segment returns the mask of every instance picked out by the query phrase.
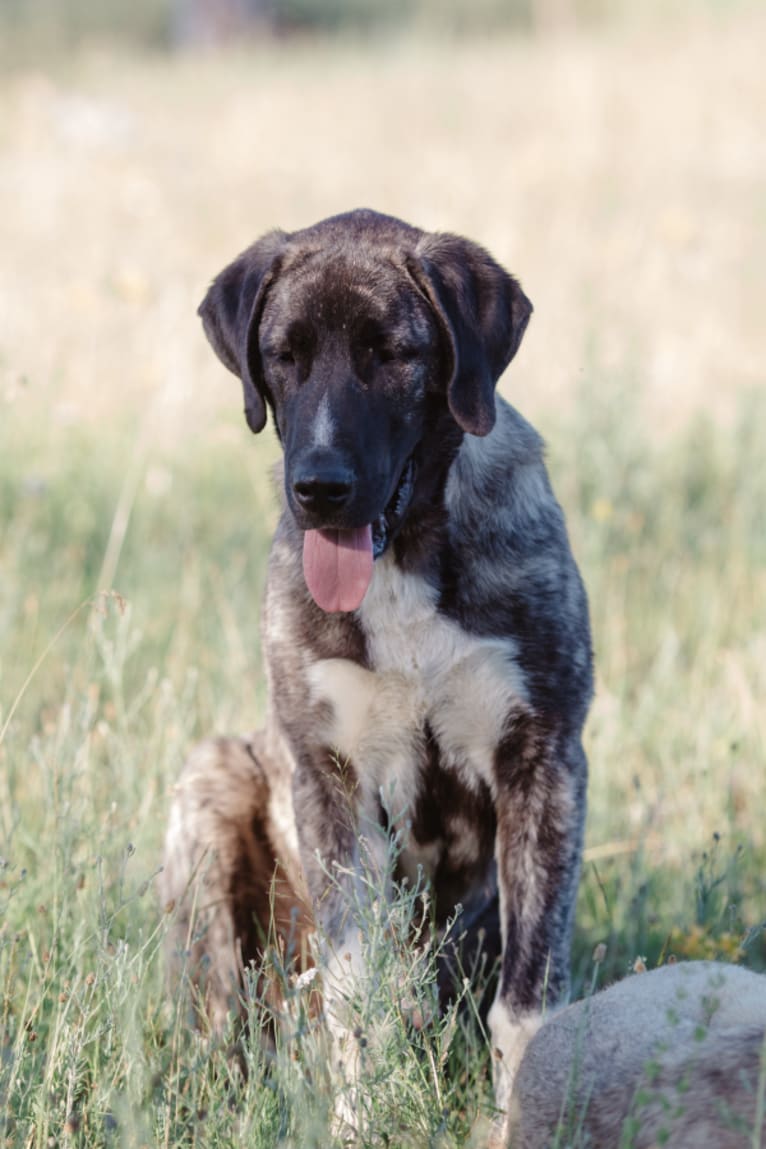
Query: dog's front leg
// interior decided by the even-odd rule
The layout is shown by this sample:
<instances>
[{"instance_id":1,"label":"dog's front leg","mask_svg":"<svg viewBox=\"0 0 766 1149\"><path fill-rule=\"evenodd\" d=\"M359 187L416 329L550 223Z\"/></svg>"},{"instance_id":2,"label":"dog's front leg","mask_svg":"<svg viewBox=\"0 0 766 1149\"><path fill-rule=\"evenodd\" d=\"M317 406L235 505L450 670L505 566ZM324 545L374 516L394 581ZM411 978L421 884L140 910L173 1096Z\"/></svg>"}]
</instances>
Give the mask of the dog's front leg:
<instances>
[{"instance_id":1,"label":"dog's front leg","mask_svg":"<svg viewBox=\"0 0 766 1149\"><path fill-rule=\"evenodd\" d=\"M353 967L359 966L358 936L370 907L381 894L385 894L387 882L387 837L365 799L352 765L327 748L300 757L293 779L293 798L303 870L314 907L316 919L329 950L338 950L345 945L344 955L351 953Z\"/></svg>"},{"instance_id":2,"label":"dog's front leg","mask_svg":"<svg viewBox=\"0 0 766 1149\"><path fill-rule=\"evenodd\" d=\"M348 1086L336 1098L336 1114L340 1126L353 1130L358 1119L354 1097L358 1075L359 1054L355 1013L367 974L365 959L365 935L371 916L385 900L388 882L386 836L367 808L351 762L342 762L327 749L300 758L293 781L293 796L303 867L321 937L325 1014L332 1043L334 1066Z\"/></svg>"},{"instance_id":3,"label":"dog's front leg","mask_svg":"<svg viewBox=\"0 0 766 1149\"><path fill-rule=\"evenodd\" d=\"M532 715L516 716L495 753L494 774L497 816L496 846L503 950L499 987L489 1016L496 1104L501 1115L508 1110L515 1075L528 1042L539 1025L543 1009L562 1003L568 991L570 942L579 871L585 808L586 762L578 740L565 738Z\"/></svg>"}]
</instances>

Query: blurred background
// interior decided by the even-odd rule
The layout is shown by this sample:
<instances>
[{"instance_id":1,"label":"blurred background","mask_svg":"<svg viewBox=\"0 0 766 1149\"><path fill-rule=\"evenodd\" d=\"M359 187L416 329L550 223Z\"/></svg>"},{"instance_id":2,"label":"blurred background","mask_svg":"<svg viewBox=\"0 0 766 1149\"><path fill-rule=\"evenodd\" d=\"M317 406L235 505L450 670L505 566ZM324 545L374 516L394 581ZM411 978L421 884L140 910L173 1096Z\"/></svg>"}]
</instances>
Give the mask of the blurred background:
<instances>
[{"instance_id":1,"label":"blurred background","mask_svg":"<svg viewBox=\"0 0 766 1149\"><path fill-rule=\"evenodd\" d=\"M211 354L194 311L213 275L266 228L297 228L351 207L370 206L430 229L453 230L478 240L520 278L536 309L523 348L500 387L549 441L549 463L591 595L599 686L588 730L592 783L578 962L604 935L614 939L612 973L624 972L636 952L656 961L669 939L677 952L763 955L766 769L766 4L743 0L236 0L0 0L0 824L3 856L48 888L54 863L73 883L95 852L130 838L154 873L169 789L190 742L212 730L244 729L259 721L263 696L257 619L266 551L277 510L268 475L277 453L270 431L254 440L242 420L240 387Z\"/></svg>"},{"instance_id":2,"label":"blurred background","mask_svg":"<svg viewBox=\"0 0 766 1149\"><path fill-rule=\"evenodd\" d=\"M0 222L0 379L6 403L22 388L55 419L102 421L137 403L164 405L168 435L208 426L211 407L231 410L237 399L204 346L193 311L208 281L227 259L272 225L291 229L352 206L370 205L428 228L457 230L480 240L520 276L537 309L512 394L532 416L571 400L584 373L639 387L662 434L699 408L730 418L742 391L763 382L766 140L763 124L766 87L760 56L766 28L766 6L732 0L443 0L138 0L132 5L84 0L0 0L1 85L0 140L4 208Z\"/></svg>"}]
</instances>

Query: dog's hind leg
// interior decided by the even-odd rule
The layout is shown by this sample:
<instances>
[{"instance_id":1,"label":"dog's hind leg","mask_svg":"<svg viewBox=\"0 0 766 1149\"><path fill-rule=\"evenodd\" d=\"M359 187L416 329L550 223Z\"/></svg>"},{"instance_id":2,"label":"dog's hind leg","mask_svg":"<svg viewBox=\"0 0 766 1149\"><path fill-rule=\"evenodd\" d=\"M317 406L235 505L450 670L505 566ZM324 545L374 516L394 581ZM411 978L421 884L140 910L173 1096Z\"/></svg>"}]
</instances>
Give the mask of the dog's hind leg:
<instances>
[{"instance_id":1,"label":"dog's hind leg","mask_svg":"<svg viewBox=\"0 0 766 1149\"><path fill-rule=\"evenodd\" d=\"M166 837L161 889L164 902L172 907L173 921L168 940L171 967L177 975L185 968L193 985L200 1015L217 1033L223 1029L228 1014L243 1014L243 970L250 962L260 966L267 944L277 944L285 961L305 959L306 933L311 924L301 894L299 869L288 838L280 829L276 814L269 759L261 735L249 739L223 738L204 742L193 750L175 787ZM258 984L258 995L269 995L269 984Z\"/></svg>"}]
</instances>

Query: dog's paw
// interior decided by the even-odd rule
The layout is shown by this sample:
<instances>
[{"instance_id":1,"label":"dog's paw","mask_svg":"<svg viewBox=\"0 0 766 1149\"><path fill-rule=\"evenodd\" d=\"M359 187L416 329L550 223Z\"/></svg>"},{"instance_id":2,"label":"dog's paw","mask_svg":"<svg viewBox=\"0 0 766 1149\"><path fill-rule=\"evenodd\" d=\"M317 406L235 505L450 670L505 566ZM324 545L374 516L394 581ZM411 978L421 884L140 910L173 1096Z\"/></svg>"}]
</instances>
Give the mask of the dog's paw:
<instances>
[{"instance_id":1,"label":"dog's paw","mask_svg":"<svg viewBox=\"0 0 766 1149\"><path fill-rule=\"evenodd\" d=\"M499 1115L492 1117L482 1114L473 1122L465 1149L509 1149L505 1119ZM517 1149L514 1145L511 1149Z\"/></svg>"},{"instance_id":2,"label":"dog's paw","mask_svg":"<svg viewBox=\"0 0 766 1149\"><path fill-rule=\"evenodd\" d=\"M528 1044L537 1032L542 1022L542 1015L538 1013L515 1015L503 1001L496 999L490 1011L488 1019L492 1046L492 1069L495 1103L502 1120L502 1139L500 1143L504 1145L509 1131L509 1115L514 1081Z\"/></svg>"},{"instance_id":3,"label":"dog's paw","mask_svg":"<svg viewBox=\"0 0 766 1149\"><path fill-rule=\"evenodd\" d=\"M344 1146L357 1145L361 1131L359 1109L353 1097L354 1090L350 1088L344 1088L335 1095L331 1125L331 1132L334 1140Z\"/></svg>"}]
</instances>

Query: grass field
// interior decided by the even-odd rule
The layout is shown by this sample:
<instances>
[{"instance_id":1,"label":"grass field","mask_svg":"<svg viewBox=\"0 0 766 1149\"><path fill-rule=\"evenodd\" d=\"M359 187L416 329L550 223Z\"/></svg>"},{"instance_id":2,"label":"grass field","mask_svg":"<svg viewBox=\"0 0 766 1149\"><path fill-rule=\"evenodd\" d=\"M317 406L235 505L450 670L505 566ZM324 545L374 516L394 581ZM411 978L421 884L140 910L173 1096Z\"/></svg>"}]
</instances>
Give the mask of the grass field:
<instances>
[{"instance_id":1,"label":"grass field","mask_svg":"<svg viewBox=\"0 0 766 1149\"><path fill-rule=\"evenodd\" d=\"M591 598L599 683L587 734L591 779L587 846L573 959L575 992L627 974L637 959L716 956L766 968L766 378L766 139L758 109L766 105L763 10L737 5L676 24L542 38L434 45L392 41L372 47L275 45L228 57L136 58L100 52L0 80L0 347L0 1135L7 1146L329 1146L326 1054L299 989L289 989L287 1032L272 1064L252 1049L247 1081L189 1028L185 1008L165 988L161 947L167 919L155 891L169 791L189 744L207 733L256 725L263 702L257 611L275 504L268 477L276 445L245 430L237 386L212 359L193 314L208 278L263 228L298 225L361 203L479 238L521 277L538 310L504 391L540 428ZM491 1103L483 1045L452 1016L413 1036L400 1009L401 956L379 943L368 1018L389 1017L382 1054L365 1059L365 1146L476 1145ZM408 996L429 995L428 964L409 970ZM591 958L597 942L608 948L598 971Z\"/></svg>"}]
</instances>

